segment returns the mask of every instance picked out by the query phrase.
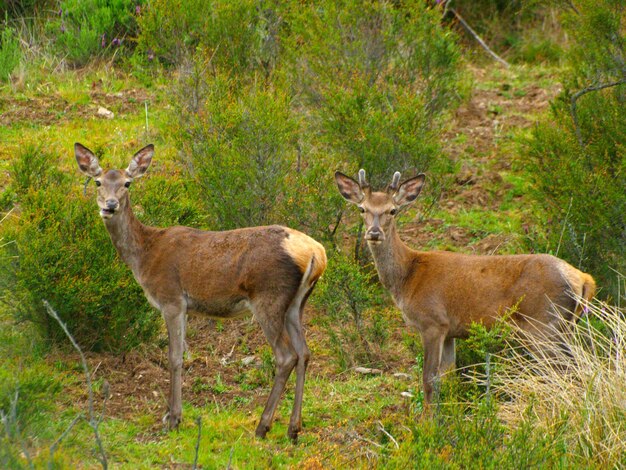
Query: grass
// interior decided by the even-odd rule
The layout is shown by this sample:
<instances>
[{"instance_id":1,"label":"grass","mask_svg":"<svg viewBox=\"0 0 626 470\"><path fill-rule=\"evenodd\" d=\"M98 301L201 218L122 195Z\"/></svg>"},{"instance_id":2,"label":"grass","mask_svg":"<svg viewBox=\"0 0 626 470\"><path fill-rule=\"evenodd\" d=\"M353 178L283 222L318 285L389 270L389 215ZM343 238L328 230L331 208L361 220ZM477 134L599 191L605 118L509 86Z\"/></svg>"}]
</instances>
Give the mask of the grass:
<instances>
[{"instance_id":1,"label":"grass","mask_svg":"<svg viewBox=\"0 0 626 470\"><path fill-rule=\"evenodd\" d=\"M531 345L533 350L543 351L532 355L516 346L506 350L511 353L501 358L501 364L494 377L498 392L506 398L499 412L506 423L517 426L525 410L531 409L532 415L541 429L550 430L561 427L563 438L572 452L605 468L623 467L626 463L626 318L622 309L600 301L594 301L587 306L588 313L585 318L575 325L572 333L567 342L571 354L565 354L564 350L547 337L537 337L521 340L520 332L515 332L513 339Z\"/></svg>"}]
</instances>

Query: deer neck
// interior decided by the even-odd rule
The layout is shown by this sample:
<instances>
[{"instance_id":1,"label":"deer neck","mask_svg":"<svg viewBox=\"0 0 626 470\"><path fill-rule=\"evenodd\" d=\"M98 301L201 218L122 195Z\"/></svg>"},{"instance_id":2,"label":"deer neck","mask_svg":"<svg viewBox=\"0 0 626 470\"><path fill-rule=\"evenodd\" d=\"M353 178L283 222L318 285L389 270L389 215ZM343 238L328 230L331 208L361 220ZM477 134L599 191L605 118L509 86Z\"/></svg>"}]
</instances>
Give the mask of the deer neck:
<instances>
[{"instance_id":1,"label":"deer neck","mask_svg":"<svg viewBox=\"0 0 626 470\"><path fill-rule=\"evenodd\" d=\"M398 234L394 223L390 228L389 232L385 240L377 244L368 242L369 247L374 259L375 264L380 280L384 287L390 291L397 304L401 299L403 289L403 285L410 272L413 257L411 256L413 252L408 246L403 243Z\"/></svg>"},{"instance_id":2,"label":"deer neck","mask_svg":"<svg viewBox=\"0 0 626 470\"><path fill-rule=\"evenodd\" d=\"M104 223L109 233L111 239L120 257L131 269L136 277L139 273L145 250L147 235L148 237L151 228L142 224L135 216L131 208L130 199L127 194L122 202L121 200L121 208L115 216L110 219L104 219Z\"/></svg>"}]
</instances>

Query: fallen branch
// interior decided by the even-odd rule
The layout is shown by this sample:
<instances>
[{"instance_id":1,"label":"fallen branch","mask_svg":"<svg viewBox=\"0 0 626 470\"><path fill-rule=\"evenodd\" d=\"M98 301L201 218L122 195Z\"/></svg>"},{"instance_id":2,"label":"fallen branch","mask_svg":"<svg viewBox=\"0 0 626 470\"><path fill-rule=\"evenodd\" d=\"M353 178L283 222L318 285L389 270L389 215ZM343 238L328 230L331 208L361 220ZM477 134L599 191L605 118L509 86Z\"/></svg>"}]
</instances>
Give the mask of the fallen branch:
<instances>
[{"instance_id":1,"label":"fallen branch","mask_svg":"<svg viewBox=\"0 0 626 470\"><path fill-rule=\"evenodd\" d=\"M453 8L448 8L448 10L454 14L454 15L461 24L492 57L498 62L507 68L511 65L494 52L485 42L469 25L457 11Z\"/></svg>"}]
</instances>

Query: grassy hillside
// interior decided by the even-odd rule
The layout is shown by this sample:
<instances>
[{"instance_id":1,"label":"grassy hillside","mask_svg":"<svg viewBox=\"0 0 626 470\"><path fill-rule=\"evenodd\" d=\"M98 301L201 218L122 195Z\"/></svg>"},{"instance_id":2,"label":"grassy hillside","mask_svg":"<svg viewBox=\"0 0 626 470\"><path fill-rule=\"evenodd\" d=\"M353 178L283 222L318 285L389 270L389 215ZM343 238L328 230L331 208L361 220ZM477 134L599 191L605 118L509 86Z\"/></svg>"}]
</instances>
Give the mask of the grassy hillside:
<instances>
[{"instance_id":1,"label":"grassy hillside","mask_svg":"<svg viewBox=\"0 0 626 470\"><path fill-rule=\"evenodd\" d=\"M549 61L522 62L530 47L515 49L506 57L519 62L507 69L495 64L461 39L462 31L439 20L441 11L414 4L432 23L422 23L376 6L362 12L356 3L301 12L292 2L262 10L254 2L214 3L223 9L201 21L192 12L202 1L162 17L154 13L176 2L161 0L150 10L143 1L132 5L133 21L122 15L110 27L125 40L117 47L110 32L104 49L97 33L95 49L58 41L38 22L54 13L50 24L71 29L73 2L50 2L48 11L9 9L5 30L32 42L0 88L0 153L2 292L0 313L0 466L7 468L95 468L103 457L88 420L94 418L108 465L113 468L192 468L197 457L197 468L461 468L626 467L623 395L598 400L601 389L626 389L622 372L626 329L618 319L626 283L618 276L611 303L597 303L577 334L582 343L574 369L596 370L597 375L580 373L564 384L543 371L562 392L549 409L550 390L538 376L515 376L515 363L533 368L506 348L507 328L490 333L477 328L471 340L459 343L457 370L442 382L438 401L431 414L424 413L420 387L422 352L418 335L408 330L388 294L380 288L366 251L360 243L357 212L344 207L331 181L335 169L354 173L361 165L382 182L394 171L426 171L430 183L422 201L401 217L401 237L414 247L486 254L560 251L552 233L563 234L568 222L546 211L527 151L539 129L555 125L554 107L562 95L567 64L556 61L552 42ZM77 140L96 151L106 167L124 167L134 152L150 141L158 149L149 174L132 186L132 205L142 222L162 226L181 224L212 230L255 223L284 223L323 240L330 257L329 268L305 310L306 335L312 354L305 387L303 431L296 446L286 436L295 380L291 378L266 441L253 437L273 376L273 355L254 319L222 321L190 317L183 374L183 423L178 431L168 432L161 420L167 409L167 333L157 313L147 305L129 270L119 262L97 213L94 188L77 171L72 149ZM40 303L44 298L60 311L86 353L94 399L91 404L80 357ZM573 395L589 397L598 407L570 403ZM584 255L566 259L574 265L586 264ZM330 11L345 30L331 28ZM415 39L415 51L402 43L402 37ZM588 345L603 344L589 360ZM403 56L417 72L399 65ZM268 164L256 168L250 155Z\"/></svg>"}]
</instances>

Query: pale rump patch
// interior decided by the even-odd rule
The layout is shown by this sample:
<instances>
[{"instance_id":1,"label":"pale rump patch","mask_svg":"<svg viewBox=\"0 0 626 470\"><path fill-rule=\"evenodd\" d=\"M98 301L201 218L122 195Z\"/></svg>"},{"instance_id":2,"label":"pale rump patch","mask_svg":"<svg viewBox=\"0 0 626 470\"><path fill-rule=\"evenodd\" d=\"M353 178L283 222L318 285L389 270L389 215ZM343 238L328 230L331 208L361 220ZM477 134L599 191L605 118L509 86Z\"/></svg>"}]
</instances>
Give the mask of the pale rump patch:
<instances>
[{"instance_id":1,"label":"pale rump patch","mask_svg":"<svg viewBox=\"0 0 626 470\"><path fill-rule=\"evenodd\" d=\"M561 274L568 283L576 296L581 297L588 301L594 296L596 288L595 282L591 276L582 272L565 262L557 258L557 267ZM582 309L580 305L576 309L576 316L580 315Z\"/></svg>"},{"instance_id":2,"label":"pale rump patch","mask_svg":"<svg viewBox=\"0 0 626 470\"><path fill-rule=\"evenodd\" d=\"M312 270L309 278L311 283L318 279L325 270L327 261L325 250L321 244L303 233L285 227L288 236L281 243L282 247L294 261L303 274L306 272L312 259L314 259Z\"/></svg>"}]
</instances>

